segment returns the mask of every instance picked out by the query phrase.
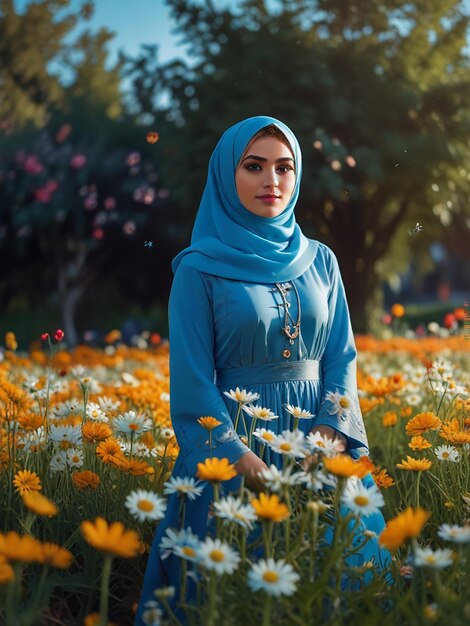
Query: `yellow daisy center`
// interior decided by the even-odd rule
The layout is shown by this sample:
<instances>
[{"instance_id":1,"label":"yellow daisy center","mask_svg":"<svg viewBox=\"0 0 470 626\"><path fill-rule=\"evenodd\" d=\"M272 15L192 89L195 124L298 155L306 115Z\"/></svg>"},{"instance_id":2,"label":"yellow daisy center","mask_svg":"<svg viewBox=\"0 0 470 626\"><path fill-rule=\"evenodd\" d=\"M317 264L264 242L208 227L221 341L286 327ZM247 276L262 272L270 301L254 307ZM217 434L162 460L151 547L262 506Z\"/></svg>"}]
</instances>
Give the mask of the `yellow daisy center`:
<instances>
[{"instance_id":1,"label":"yellow daisy center","mask_svg":"<svg viewBox=\"0 0 470 626\"><path fill-rule=\"evenodd\" d=\"M448 458L450 456L449 452L445 451L442 452L442 457L444 458Z\"/></svg>"},{"instance_id":2,"label":"yellow daisy center","mask_svg":"<svg viewBox=\"0 0 470 626\"><path fill-rule=\"evenodd\" d=\"M187 556L191 557L195 556L195 552L192 548L188 546L184 546L182 549L182 552Z\"/></svg>"},{"instance_id":3,"label":"yellow daisy center","mask_svg":"<svg viewBox=\"0 0 470 626\"><path fill-rule=\"evenodd\" d=\"M288 451L292 450L292 446L290 443L284 442L280 445L280 449L284 451Z\"/></svg>"},{"instance_id":4,"label":"yellow daisy center","mask_svg":"<svg viewBox=\"0 0 470 626\"><path fill-rule=\"evenodd\" d=\"M216 549L215 549L211 551L209 555L211 559L212 560L216 562L220 562L224 561L225 557L224 552L220 550Z\"/></svg>"},{"instance_id":5,"label":"yellow daisy center","mask_svg":"<svg viewBox=\"0 0 470 626\"><path fill-rule=\"evenodd\" d=\"M129 425L129 429L134 430L138 430L139 426L138 424L134 423L130 423Z\"/></svg>"},{"instance_id":6,"label":"yellow daisy center","mask_svg":"<svg viewBox=\"0 0 470 626\"><path fill-rule=\"evenodd\" d=\"M263 433L262 438L268 441L271 441L273 439L273 435L270 433Z\"/></svg>"},{"instance_id":7,"label":"yellow daisy center","mask_svg":"<svg viewBox=\"0 0 470 626\"><path fill-rule=\"evenodd\" d=\"M339 401L340 406L343 408L348 408L350 405L348 398L342 397Z\"/></svg>"},{"instance_id":8,"label":"yellow daisy center","mask_svg":"<svg viewBox=\"0 0 470 626\"><path fill-rule=\"evenodd\" d=\"M262 577L264 581L270 583L274 583L278 581L279 577L278 573L274 571L270 570L265 572Z\"/></svg>"},{"instance_id":9,"label":"yellow daisy center","mask_svg":"<svg viewBox=\"0 0 470 626\"><path fill-rule=\"evenodd\" d=\"M145 499L139 500L137 505L140 510L145 512L149 512L153 510L154 509L154 505L151 501Z\"/></svg>"},{"instance_id":10,"label":"yellow daisy center","mask_svg":"<svg viewBox=\"0 0 470 626\"><path fill-rule=\"evenodd\" d=\"M359 506L366 506L369 502L369 500L366 496L362 495L357 495L354 499L355 504L356 504Z\"/></svg>"},{"instance_id":11,"label":"yellow daisy center","mask_svg":"<svg viewBox=\"0 0 470 626\"><path fill-rule=\"evenodd\" d=\"M75 455L73 456L72 457L72 462L76 463L80 461L80 457L76 455Z\"/></svg>"}]
</instances>

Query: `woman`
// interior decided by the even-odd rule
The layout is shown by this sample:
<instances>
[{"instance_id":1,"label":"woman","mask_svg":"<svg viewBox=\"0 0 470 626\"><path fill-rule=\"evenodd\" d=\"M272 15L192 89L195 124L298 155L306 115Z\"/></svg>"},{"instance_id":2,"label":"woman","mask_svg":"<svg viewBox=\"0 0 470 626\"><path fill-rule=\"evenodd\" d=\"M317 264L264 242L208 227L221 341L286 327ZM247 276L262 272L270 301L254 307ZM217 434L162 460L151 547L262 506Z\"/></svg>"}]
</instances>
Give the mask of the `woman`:
<instances>
[{"instance_id":1,"label":"woman","mask_svg":"<svg viewBox=\"0 0 470 626\"><path fill-rule=\"evenodd\" d=\"M240 437L245 431L241 418L236 433L234 427L238 404L225 391L239 387L260 395L255 405L269 408L279 418L269 421L268 428L277 432L292 428L292 417L285 404L302 407L314 417L299 420L298 428L305 432L318 431L335 439L337 449L356 457L367 453L367 439L357 398L356 375L356 352L344 289L336 257L326 245L304 236L294 217L302 173L301 152L297 139L287 126L273 117L257 116L242 121L227 129L217 144L209 162L208 178L194 226L190 245L173 259L174 278L169 303L170 345L170 411L180 450L172 476L196 476L197 464L208 457L207 433L196 420L202 416L212 416L223 423L212 431L213 456L234 462L238 475L223 485L227 492L237 490L244 475L245 485L256 491L264 487L259 472L268 467L261 457L264 447L257 438L250 450ZM143 606L156 588L172 585L179 589L179 560L174 556L163 558L159 546L167 528L180 526L178 495L170 495L165 519L159 524L149 558L136 623L141 626ZM185 525L202 538L207 535L212 489L208 484L200 497L186 503ZM372 539L361 560L388 558ZM379 533L385 525L382 515L368 516L368 528ZM272 452L265 461L282 467L282 457ZM244 414L249 430L251 417ZM372 483L370 474L364 482Z\"/></svg>"}]
</instances>

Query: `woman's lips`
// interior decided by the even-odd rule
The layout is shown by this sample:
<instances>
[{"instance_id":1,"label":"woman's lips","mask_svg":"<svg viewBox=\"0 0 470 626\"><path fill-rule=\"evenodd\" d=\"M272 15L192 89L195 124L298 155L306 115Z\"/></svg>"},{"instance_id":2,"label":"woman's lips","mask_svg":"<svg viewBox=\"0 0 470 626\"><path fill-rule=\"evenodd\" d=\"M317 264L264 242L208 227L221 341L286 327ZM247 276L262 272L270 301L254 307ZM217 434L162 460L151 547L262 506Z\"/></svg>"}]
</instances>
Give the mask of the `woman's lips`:
<instances>
[{"instance_id":1,"label":"woman's lips","mask_svg":"<svg viewBox=\"0 0 470 626\"><path fill-rule=\"evenodd\" d=\"M264 197L257 197L259 200L265 203L269 203L270 204L281 198L274 196L266 196Z\"/></svg>"}]
</instances>

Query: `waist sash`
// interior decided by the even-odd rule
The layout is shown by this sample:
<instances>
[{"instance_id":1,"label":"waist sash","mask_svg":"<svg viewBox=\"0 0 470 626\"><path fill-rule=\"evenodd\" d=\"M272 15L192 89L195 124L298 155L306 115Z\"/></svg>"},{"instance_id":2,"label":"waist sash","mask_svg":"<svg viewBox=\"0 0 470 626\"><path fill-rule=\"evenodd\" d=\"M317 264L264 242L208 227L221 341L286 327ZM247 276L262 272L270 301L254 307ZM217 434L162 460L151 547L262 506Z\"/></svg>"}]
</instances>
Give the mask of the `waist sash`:
<instances>
[{"instance_id":1,"label":"waist sash","mask_svg":"<svg viewBox=\"0 0 470 626\"><path fill-rule=\"evenodd\" d=\"M320 377L320 361L316 360L305 360L301 361L288 361L276 363L271 363L254 366L223 369L215 370L214 382L220 388L227 390L231 388L274 382L278 382L300 380L318 380Z\"/></svg>"}]
</instances>

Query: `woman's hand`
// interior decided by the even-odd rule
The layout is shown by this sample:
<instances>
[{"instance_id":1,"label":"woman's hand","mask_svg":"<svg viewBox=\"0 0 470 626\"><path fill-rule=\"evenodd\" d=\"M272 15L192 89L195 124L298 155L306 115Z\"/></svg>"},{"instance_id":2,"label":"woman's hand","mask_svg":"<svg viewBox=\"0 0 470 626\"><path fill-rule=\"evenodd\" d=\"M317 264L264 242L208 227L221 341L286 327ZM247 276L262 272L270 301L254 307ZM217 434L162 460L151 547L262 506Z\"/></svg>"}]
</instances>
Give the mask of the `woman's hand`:
<instances>
[{"instance_id":1,"label":"woman's hand","mask_svg":"<svg viewBox=\"0 0 470 626\"><path fill-rule=\"evenodd\" d=\"M335 448L338 453L344 453L347 448L347 441L346 437L336 430L326 425L320 425L311 429L310 433L318 433L323 436L333 440L335 444ZM311 454L301 461L301 465L304 470L307 471L318 462L318 453Z\"/></svg>"},{"instance_id":2,"label":"woman's hand","mask_svg":"<svg viewBox=\"0 0 470 626\"><path fill-rule=\"evenodd\" d=\"M258 492L263 490L265 486L262 478L257 474L264 469L268 469L266 464L253 452L249 451L242 456L235 464L235 470L240 474L245 475L245 483L248 488L254 491Z\"/></svg>"}]
</instances>

